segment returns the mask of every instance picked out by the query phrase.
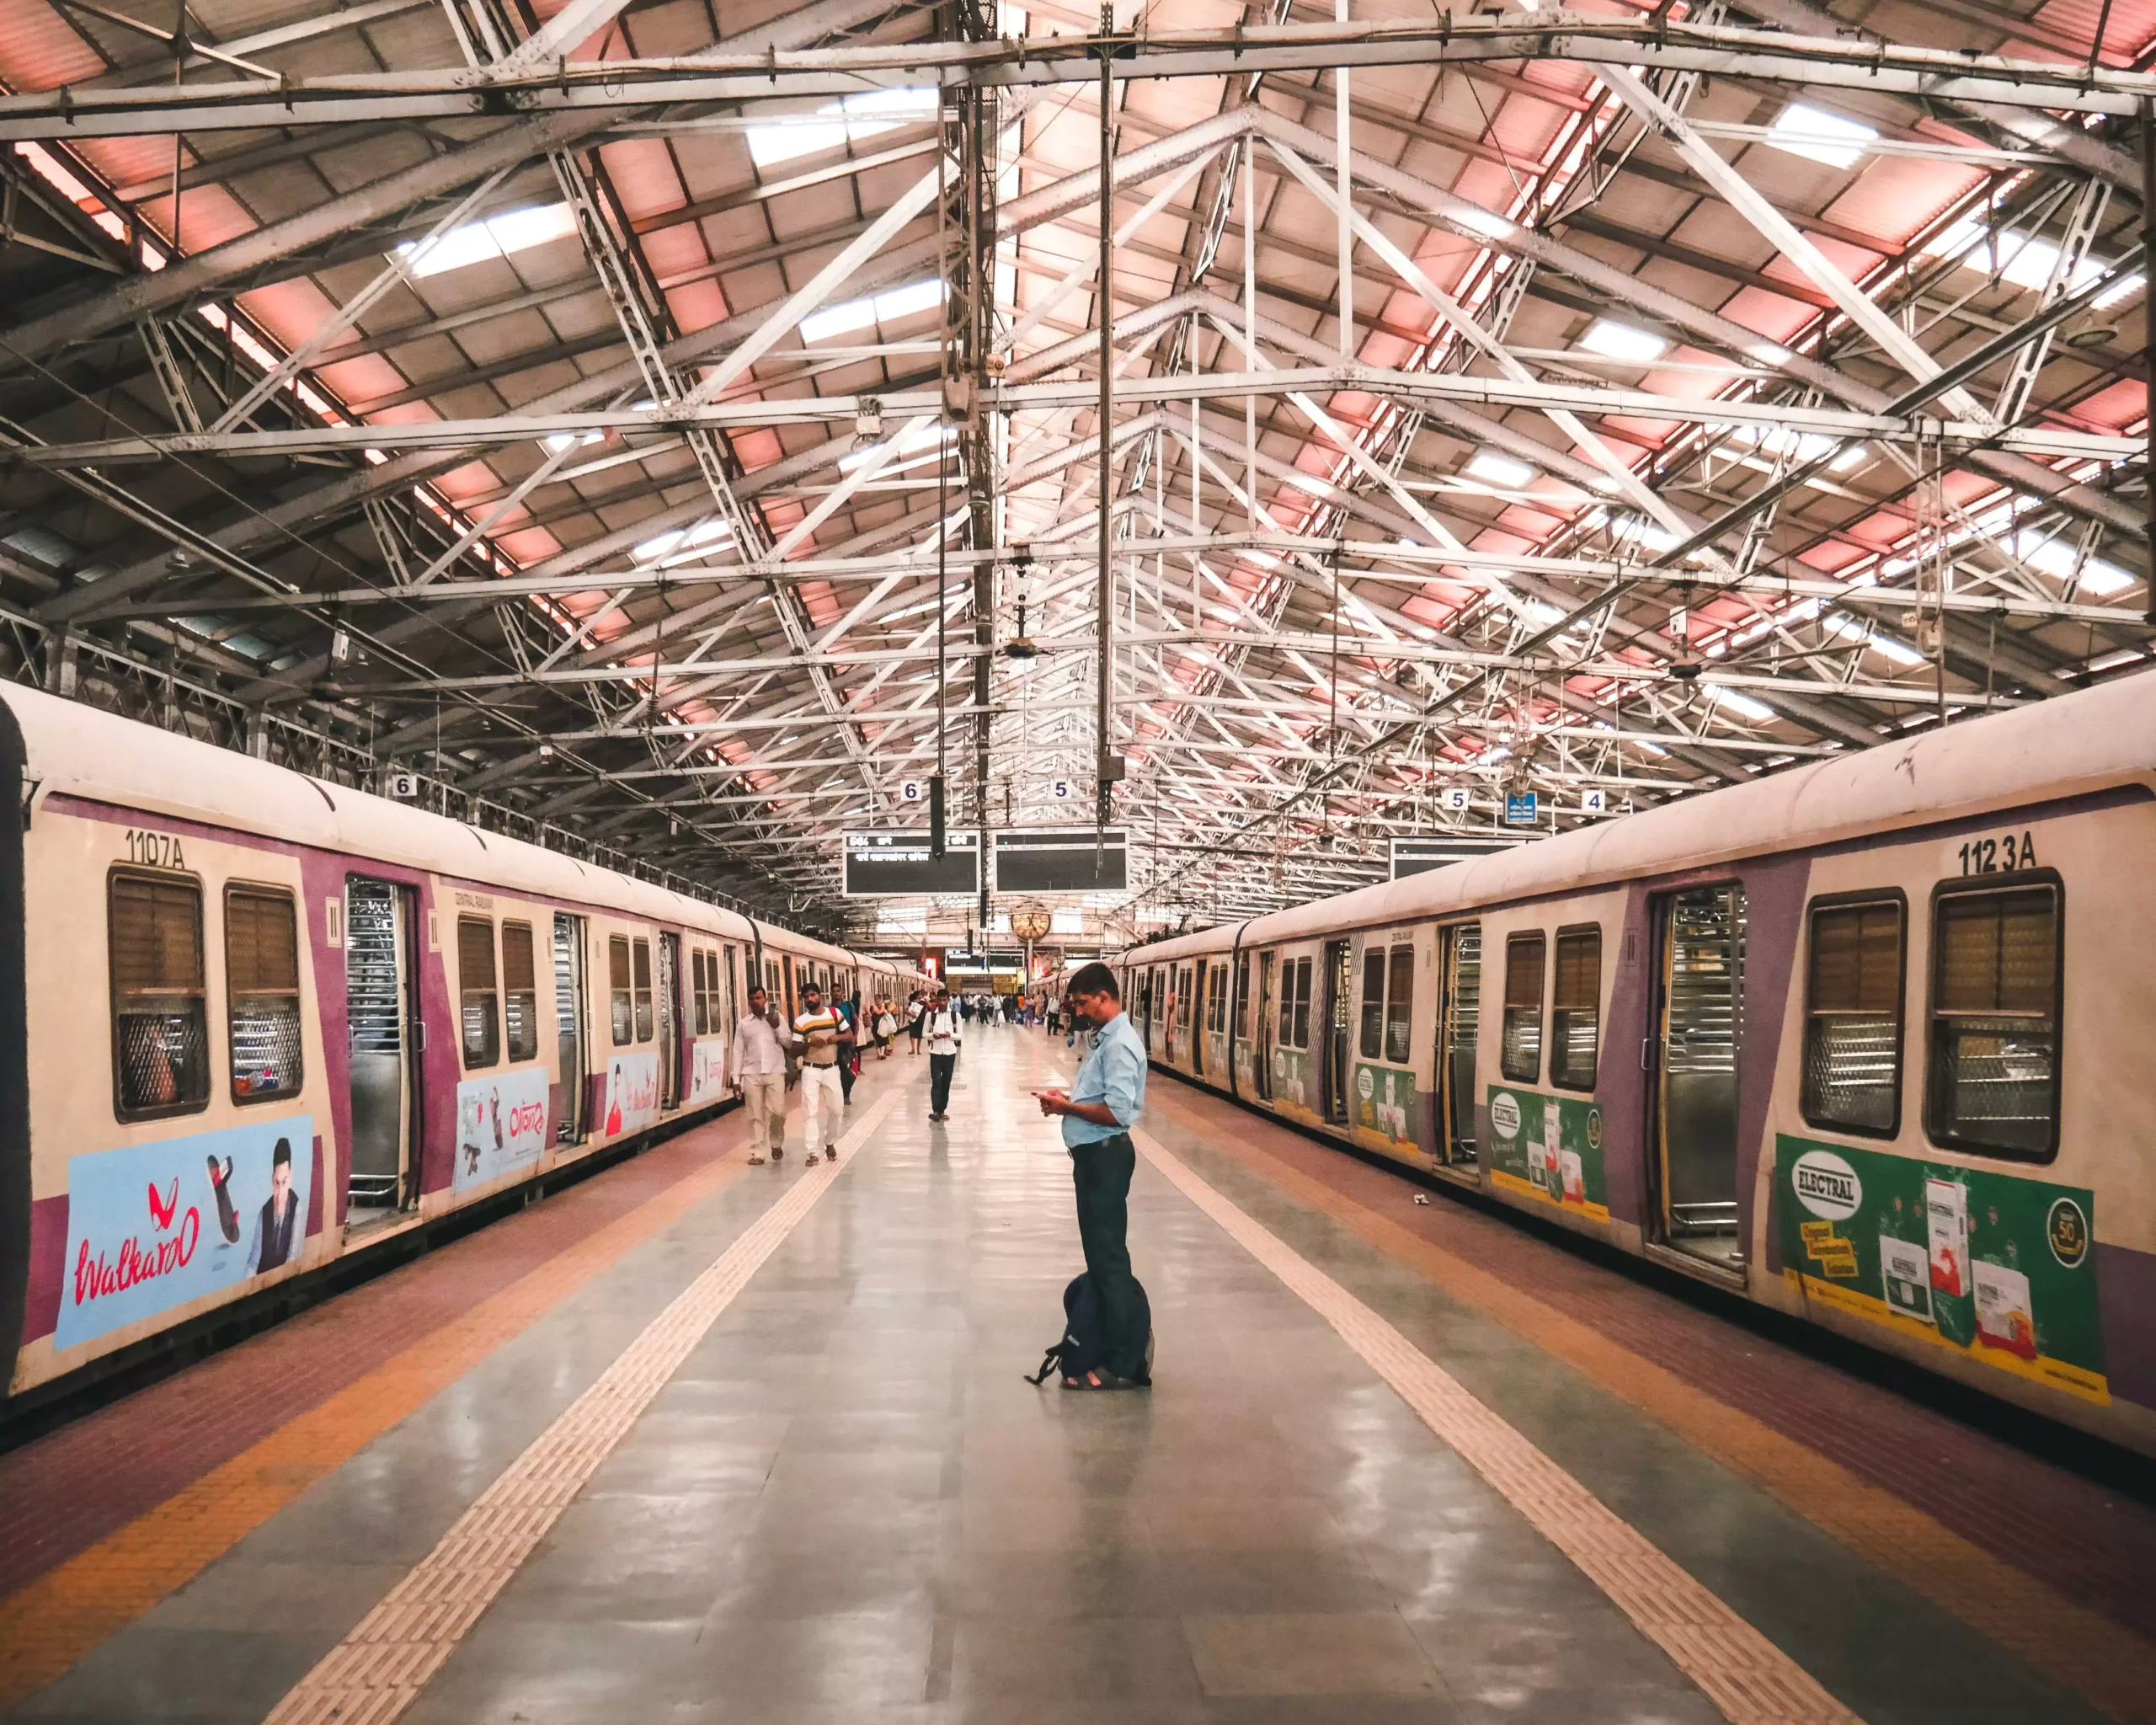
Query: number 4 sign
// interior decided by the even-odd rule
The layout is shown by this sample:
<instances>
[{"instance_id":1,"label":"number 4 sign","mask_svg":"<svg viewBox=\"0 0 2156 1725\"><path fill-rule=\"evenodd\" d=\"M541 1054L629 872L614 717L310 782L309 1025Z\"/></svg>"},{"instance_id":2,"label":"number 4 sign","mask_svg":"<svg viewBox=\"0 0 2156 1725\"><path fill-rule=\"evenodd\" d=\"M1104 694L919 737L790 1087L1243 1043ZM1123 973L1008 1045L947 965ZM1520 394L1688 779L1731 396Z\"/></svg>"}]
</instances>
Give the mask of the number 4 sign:
<instances>
[{"instance_id":1,"label":"number 4 sign","mask_svg":"<svg viewBox=\"0 0 2156 1725\"><path fill-rule=\"evenodd\" d=\"M1583 814L1602 814L1607 811L1606 792L1599 788L1590 788L1582 791L1580 800L1580 810Z\"/></svg>"}]
</instances>

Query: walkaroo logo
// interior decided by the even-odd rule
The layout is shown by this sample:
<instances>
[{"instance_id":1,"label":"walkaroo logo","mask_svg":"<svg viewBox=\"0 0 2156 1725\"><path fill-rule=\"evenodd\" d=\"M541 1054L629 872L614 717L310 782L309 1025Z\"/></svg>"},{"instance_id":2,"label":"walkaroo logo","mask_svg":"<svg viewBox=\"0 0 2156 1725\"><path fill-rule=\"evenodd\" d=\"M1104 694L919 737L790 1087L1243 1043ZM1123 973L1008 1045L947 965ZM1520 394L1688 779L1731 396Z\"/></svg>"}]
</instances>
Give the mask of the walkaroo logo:
<instances>
[{"instance_id":1,"label":"walkaroo logo","mask_svg":"<svg viewBox=\"0 0 2156 1725\"><path fill-rule=\"evenodd\" d=\"M179 1177L173 1177L168 1193L161 1195L154 1183L147 1186L152 1238L131 1234L109 1258L103 1252L93 1254L88 1239L80 1243L74 1274L74 1299L79 1307L100 1296L115 1295L184 1268L193 1258L199 1242L201 1223L200 1208L191 1204L179 1215Z\"/></svg>"}]
</instances>

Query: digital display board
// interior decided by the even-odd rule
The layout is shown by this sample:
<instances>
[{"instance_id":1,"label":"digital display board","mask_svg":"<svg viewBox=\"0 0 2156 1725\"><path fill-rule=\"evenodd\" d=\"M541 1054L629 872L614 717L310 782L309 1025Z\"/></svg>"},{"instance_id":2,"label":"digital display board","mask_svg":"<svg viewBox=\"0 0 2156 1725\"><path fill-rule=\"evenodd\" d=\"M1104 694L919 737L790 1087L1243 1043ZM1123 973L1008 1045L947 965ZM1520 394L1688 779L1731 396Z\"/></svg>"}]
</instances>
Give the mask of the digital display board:
<instances>
[{"instance_id":1,"label":"digital display board","mask_svg":"<svg viewBox=\"0 0 2156 1725\"><path fill-rule=\"evenodd\" d=\"M978 834L969 831L947 833L946 853L940 860L933 857L928 832L862 831L844 834L844 895L851 898L899 895L977 895L980 889L981 868Z\"/></svg>"},{"instance_id":2,"label":"digital display board","mask_svg":"<svg viewBox=\"0 0 2156 1725\"><path fill-rule=\"evenodd\" d=\"M1101 835L1090 826L1027 830L1018 830L993 833L995 889L1000 893L1122 891L1128 884L1127 832L1113 828Z\"/></svg>"},{"instance_id":3,"label":"digital display board","mask_svg":"<svg viewBox=\"0 0 2156 1725\"><path fill-rule=\"evenodd\" d=\"M1394 837L1390 841L1390 873L1395 880L1496 852L1516 847L1522 841L1513 837L1493 835L1457 834L1413 838Z\"/></svg>"}]
</instances>

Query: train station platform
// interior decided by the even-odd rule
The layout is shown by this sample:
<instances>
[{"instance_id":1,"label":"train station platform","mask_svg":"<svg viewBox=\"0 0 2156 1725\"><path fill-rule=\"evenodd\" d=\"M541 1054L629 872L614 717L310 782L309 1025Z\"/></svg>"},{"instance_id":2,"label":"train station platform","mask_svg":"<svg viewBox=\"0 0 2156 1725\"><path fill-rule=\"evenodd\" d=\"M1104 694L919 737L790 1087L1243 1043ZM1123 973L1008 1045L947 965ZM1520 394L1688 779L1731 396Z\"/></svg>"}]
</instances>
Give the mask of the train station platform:
<instances>
[{"instance_id":1,"label":"train station platform","mask_svg":"<svg viewBox=\"0 0 2156 1725\"><path fill-rule=\"evenodd\" d=\"M0 1705L8 1720L550 1722L603 1720L1093 1725L1093 1722L1904 1722L1916 1725L2156 1719L2156 1511L2126 1487L2060 1466L1813 1353L1793 1352L1706 1304L1154 1075L1131 1209L1131 1246L1156 1316L1155 1388L1088 1396L1028 1385L1079 1259L1066 1157L1027 1092L1065 1077L1071 1058L1042 1031L979 1026L969 1036L947 1125L927 1122L926 1059L868 1062L836 1168L783 1164L750 1167L737 1116L685 1135L0 1456Z\"/></svg>"}]
</instances>

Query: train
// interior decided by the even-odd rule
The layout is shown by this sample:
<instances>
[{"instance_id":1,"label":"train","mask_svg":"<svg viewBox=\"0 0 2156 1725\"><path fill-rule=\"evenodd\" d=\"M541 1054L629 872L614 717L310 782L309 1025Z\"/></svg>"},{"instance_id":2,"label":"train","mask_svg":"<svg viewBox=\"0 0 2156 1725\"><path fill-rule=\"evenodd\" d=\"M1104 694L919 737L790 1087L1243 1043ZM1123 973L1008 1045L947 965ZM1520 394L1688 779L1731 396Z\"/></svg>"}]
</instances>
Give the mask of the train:
<instances>
[{"instance_id":1,"label":"train","mask_svg":"<svg viewBox=\"0 0 2156 1725\"><path fill-rule=\"evenodd\" d=\"M1334 1141L1461 1187L2145 1454L2156 1451L2156 675L2143 674L1958 722L1337 896L1126 950L1113 961L1156 1068Z\"/></svg>"},{"instance_id":2,"label":"train","mask_svg":"<svg viewBox=\"0 0 2156 1725\"><path fill-rule=\"evenodd\" d=\"M499 833L26 687L0 687L0 789L20 816L0 825L0 1418L40 1405L205 1327L285 1284L411 1244L408 1234L556 1177L567 1165L624 1150L728 1106L731 1028L759 982L791 1013L801 987L901 999L928 977Z\"/></svg>"}]
</instances>

